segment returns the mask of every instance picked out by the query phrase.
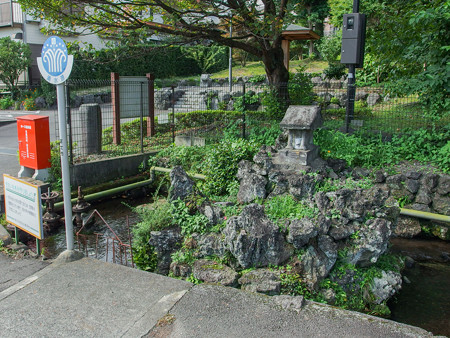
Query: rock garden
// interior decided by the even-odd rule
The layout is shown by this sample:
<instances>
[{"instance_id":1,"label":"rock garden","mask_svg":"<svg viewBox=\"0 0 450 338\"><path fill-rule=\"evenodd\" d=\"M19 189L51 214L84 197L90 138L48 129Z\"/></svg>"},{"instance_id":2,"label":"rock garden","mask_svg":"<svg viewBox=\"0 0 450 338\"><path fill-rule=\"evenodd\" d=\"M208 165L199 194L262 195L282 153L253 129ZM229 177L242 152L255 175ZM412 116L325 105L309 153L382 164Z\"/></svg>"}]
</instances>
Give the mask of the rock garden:
<instances>
[{"instance_id":1,"label":"rock garden","mask_svg":"<svg viewBox=\"0 0 450 338\"><path fill-rule=\"evenodd\" d=\"M229 141L227 147L217 148L208 158L200 160L198 147L184 147L160 153L153 161L153 165L172 167L167 199L159 197L168 179L161 174L154 204L136 209L143 221L134 229L135 260L140 268L198 283L213 283L271 295L287 295L298 296L350 309L389 317L387 301L401 289L403 281L402 272L409 259L389 252L390 240L394 237L412 237L420 233L432 233L444 240L448 240L448 223L433 223L428 227L422 227L417 219L400 216L401 207L446 215L450 215L450 176L444 173L404 166L395 171L390 167L351 167L345 160L332 158L316 158L306 165L281 162L294 139L288 127L271 145L240 141ZM217 170L207 181L192 180L186 170ZM302 146L295 146L290 151L298 151ZM228 159L230 147L235 152ZM227 174L223 176L223 167L227 167ZM199 162L197 167L191 165L195 161Z\"/></svg>"}]
</instances>

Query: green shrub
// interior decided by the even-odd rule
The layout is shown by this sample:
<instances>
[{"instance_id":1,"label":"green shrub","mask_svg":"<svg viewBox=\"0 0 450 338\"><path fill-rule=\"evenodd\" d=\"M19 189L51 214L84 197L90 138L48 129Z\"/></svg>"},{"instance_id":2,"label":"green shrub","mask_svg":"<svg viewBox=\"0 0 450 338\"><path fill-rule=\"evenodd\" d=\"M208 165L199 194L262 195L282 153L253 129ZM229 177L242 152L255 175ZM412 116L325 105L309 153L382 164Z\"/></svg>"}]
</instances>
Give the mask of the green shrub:
<instances>
[{"instance_id":1,"label":"green shrub","mask_svg":"<svg viewBox=\"0 0 450 338\"><path fill-rule=\"evenodd\" d=\"M153 247L149 244L150 234L151 231L158 231L172 225L172 217L170 213L170 204L158 199L151 207L139 207L132 210L136 211L141 217L141 222L137 223L132 229L133 239L132 250L133 248L133 259L138 268L145 271L155 271L157 264L157 257Z\"/></svg>"},{"instance_id":2,"label":"green shrub","mask_svg":"<svg viewBox=\"0 0 450 338\"><path fill-rule=\"evenodd\" d=\"M281 227L283 227L286 220L296 219L300 219L305 217L314 218L318 214L318 210L312 208L301 202L296 200L292 195L279 195L266 200L265 203L265 212L267 216Z\"/></svg>"},{"instance_id":3,"label":"green shrub","mask_svg":"<svg viewBox=\"0 0 450 338\"><path fill-rule=\"evenodd\" d=\"M371 167L397 163L403 160L415 160L425 163L432 163L439 167L442 171L446 172L450 171L448 164L448 141L450 138L450 129L443 128L438 130L434 129L405 130L402 134L393 135L391 142L384 141L381 135L362 131L351 134L346 134L333 130L321 129L316 132L314 136L315 144L319 145L321 149L321 156L324 158L338 158L346 160L350 166L356 166Z\"/></svg>"},{"instance_id":4,"label":"green shrub","mask_svg":"<svg viewBox=\"0 0 450 338\"><path fill-rule=\"evenodd\" d=\"M259 146L253 141L249 141L242 139L237 140L224 140L213 147L209 147L204 159L201 171L208 176L204 182L200 182L202 191L209 195L221 195L226 193L226 189L230 182L237 180L236 177L238 167L238 163L242 160L251 160L258 150Z\"/></svg>"},{"instance_id":5,"label":"green shrub","mask_svg":"<svg viewBox=\"0 0 450 338\"><path fill-rule=\"evenodd\" d=\"M14 102L12 98L8 96L7 96L0 98L0 109L4 110L9 108L14 105Z\"/></svg>"},{"instance_id":6,"label":"green shrub","mask_svg":"<svg viewBox=\"0 0 450 338\"><path fill-rule=\"evenodd\" d=\"M186 236L190 236L194 233L198 233L200 234L205 233L208 229L208 225L209 221L205 215L199 213L191 214L189 209L186 205L184 201L179 199L171 203L170 212L173 219L173 223L181 227L181 231L182 235Z\"/></svg>"}]
</instances>

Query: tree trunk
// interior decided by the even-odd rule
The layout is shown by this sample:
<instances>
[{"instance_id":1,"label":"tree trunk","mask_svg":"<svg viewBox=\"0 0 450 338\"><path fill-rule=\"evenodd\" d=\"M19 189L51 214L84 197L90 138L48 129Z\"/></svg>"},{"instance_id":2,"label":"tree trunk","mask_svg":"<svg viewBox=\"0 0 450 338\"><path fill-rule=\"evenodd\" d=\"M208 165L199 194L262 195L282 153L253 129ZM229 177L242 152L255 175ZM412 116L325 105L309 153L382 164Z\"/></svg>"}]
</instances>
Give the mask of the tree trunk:
<instances>
[{"instance_id":1,"label":"tree trunk","mask_svg":"<svg viewBox=\"0 0 450 338\"><path fill-rule=\"evenodd\" d=\"M288 89L289 73L284 64L284 55L283 51L280 46L279 48L273 48L264 52L263 55L263 62L265 66L265 69L269 84L275 92L276 98L278 102L279 111L275 112L281 116L283 116L290 102Z\"/></svg>"},{"instance_id":2,"label":"tree trunk","mask_svg":"<svg viewBox=\"0 0 450 338\"><path fill-rule=\"evenodd\" d=\"M265 68L266 74L268 78L269 84L276 86L278 86L281 84L287 84L289 80L289 73L284 64L284 55L283 51L281 47L277 48L273 48L263 52L263 57L262 57Z\"/></svg>"}]
</instances>

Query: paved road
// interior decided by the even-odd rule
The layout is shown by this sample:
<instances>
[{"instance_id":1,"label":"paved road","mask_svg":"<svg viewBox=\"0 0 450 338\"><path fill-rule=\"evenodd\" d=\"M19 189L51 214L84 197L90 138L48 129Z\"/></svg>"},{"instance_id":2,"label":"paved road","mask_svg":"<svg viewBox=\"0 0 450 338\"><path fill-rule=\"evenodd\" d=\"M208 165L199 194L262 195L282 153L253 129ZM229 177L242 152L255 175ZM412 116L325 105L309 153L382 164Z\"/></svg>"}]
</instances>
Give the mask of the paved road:
<instances>
[{"instance_id":1,"label":"paved road","mask_svg":"<svg viewBox=\"0 0 450 338\"><path fill-rule=\"evenodd\" d=\"M311 302L299 307L299 298L288 297L284 298L270 297L215 285L193 285L187 282L87 258L67 263L58 258L55 262L8 288L0 292L0 337L26 337L31 335L41 337L215 337L386 337L428 337L432 334L419 328ZM7 272L13 277L16 272Z\"/></svg>"}]
</instances>

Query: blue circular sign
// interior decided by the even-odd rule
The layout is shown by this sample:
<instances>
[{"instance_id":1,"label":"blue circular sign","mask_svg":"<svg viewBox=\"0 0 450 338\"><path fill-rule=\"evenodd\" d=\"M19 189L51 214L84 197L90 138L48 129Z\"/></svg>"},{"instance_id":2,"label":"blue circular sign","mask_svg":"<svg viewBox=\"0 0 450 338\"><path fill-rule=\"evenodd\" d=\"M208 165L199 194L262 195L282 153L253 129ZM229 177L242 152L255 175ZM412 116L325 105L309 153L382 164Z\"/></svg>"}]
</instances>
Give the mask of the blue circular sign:
<instances>
[{"instance_id":1,"label":"blue circular sign","mask_svg":"<svg viewBox=\"0 0 450 338\"><path fill-rule=\"evenodd\" d=\"M44 67L48 74L55 76L59 76L64 73L67 66L68 58L68 51L64 41L60 38L56 36L52 36L44 43L41 54L42 62Z\"/></svg>"},{"instance_id":2,"label":"blue circular sign","mask_svg":"<svg viewBox=\"0 0 450 338\"><path fill-rule=\"evenodd\" d=\"M50 36L44 43L41 53L41 57L37 57L38 66L43 78L50 83L57 84L63 83L69 76L71 72L73 64L73 56L68 54L67 48L63 40L56 36Z\"/></svg>"}]
</instances>

